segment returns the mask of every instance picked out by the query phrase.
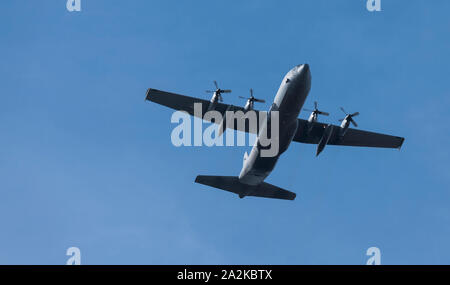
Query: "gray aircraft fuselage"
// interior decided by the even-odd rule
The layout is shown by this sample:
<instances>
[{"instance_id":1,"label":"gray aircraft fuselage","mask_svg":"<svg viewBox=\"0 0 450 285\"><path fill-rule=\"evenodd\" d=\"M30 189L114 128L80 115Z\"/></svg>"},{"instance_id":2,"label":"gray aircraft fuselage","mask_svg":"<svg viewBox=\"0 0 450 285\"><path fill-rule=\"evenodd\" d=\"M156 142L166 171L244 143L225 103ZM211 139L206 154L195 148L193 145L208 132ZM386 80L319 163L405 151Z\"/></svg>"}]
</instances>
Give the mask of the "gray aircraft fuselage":
<instances>
[{"instance_id":1,"label":"gray aircraft fuselage","mask_svg":"<svg viewBox=\"0 0 450 285\"><path fill-rule=\"evenodd\" d=\"M249 156L244 158L243 167L239 176L239 181L248 185L257 185L263 182L265 178L269 175L274 168L280 156L289 146L296 132L298 123L297 118L310 90L311 84L311 76L308 64L304 64L296 66L285 75L276 95L270 111L279 111L279 150L277 155L272 157L264 157L260 155L261 147L259 134ZM267 122L259 133L270 127Z\"/></svg>"}]
</instances>

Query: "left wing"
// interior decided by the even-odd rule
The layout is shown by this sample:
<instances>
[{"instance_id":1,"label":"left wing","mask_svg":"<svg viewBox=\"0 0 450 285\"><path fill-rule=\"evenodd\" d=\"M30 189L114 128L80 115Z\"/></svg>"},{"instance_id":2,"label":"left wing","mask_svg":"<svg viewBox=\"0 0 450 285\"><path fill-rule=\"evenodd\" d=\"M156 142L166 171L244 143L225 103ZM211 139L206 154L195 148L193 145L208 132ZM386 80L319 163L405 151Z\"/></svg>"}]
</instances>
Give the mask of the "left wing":
<instances>
[{"instance_id":1,"label":"left wing","mask_svg":"<svg viewBox=\"0 0 450 285\"><path fill-rule=\"evenodd\" d=\"M202 99L168 92L150 88L147 90L146 99L147 100L160 104L173 109L186 112L193 116L196 116L202 119L204 115L207 111L210 103L210 101ZM241 111L245 114L246 112L243 107L225 104L217 102L214 110L219 112L223 117L226 110L234 112ZM239 124L233 123L233 129L241 131L255 133L253 129L249 127L249 123L247 119L243 128ZM201 103L202 110L201 114L194 114L194 103ZM258 111L255 110L257 114L256 118L258 121L259 117ZM218 124L222 122L213 122ZM257 125L259 127L259 121Z\"/></svg>"},{"instance_id":2,"label":"left wing","mask_svg":"<svg viewBox=\"0 0 450 285\"><path fill-rule=\"evenodd\" d=\"M343 137L339 136L340 127L332 124L333 131L327 145L338 145L351 146L368 147L391 148L400 148L404 141L403 137L394 136L372 132L349 128ZM293 140L297 142L313 144L319 144L325 130L328 125L323 123L315 122L311 130L308 133L308 121L302 119L298 119L298 128Z\"/></svg>"}]
</instances>

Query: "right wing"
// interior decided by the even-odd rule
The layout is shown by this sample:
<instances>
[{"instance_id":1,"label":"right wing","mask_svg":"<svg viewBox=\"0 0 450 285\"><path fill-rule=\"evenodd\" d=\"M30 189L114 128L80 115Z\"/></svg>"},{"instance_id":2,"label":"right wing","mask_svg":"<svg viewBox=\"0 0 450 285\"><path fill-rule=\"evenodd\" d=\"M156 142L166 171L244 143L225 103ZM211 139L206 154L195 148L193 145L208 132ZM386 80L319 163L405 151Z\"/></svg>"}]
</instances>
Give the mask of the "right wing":
<instances>
[{"instance_id":1,"label":"right wing","mask_svg":"<svg viewBox=\"0 0 450 285\"><path fill-rule=\"evenodd\" d=\"M394 136L356 129L349 128L343 137L339 136L340 127L335 125L331 125L333 129L332 135L327 145L338 145L351 146L368 147L391 148L400 148L404 141L403 137ZM311 130L308 133L308 122L302 119L298 119L298 128L293 140L297 142L312 144L318 144L325 130L328 125L323 123L315 122Z\"/></svg>"},{"instance_id":2,"label":"right wing","mask_svg":"<svg viewBox=\"0 0 450 285\"><path fill-rule=\"evenodd\" d=\"M202 99L168 92L150 88L151 89L147 89L146 100L154 102L179 111L184 111L190 114L190 115L198 117L202 119L207 111L210 104L210 101ZM217 102L214 110L219 112L223 117L227 110L234 112L241 111L245 114L246 112L243 107L225 104ZM233 123L233 129L246 132L255 133L255 131L249 127L249 123L247 119L245 122L245 127L240 127L239 124ZM194 109L194 103L201 103L202 110L201 114L195 114ZM258 111L255 110L256 114L256 119L259 120L259 116ZM259 122L257 120L257 126L259 126ZM221 122L213 122L218 124Z\"/></svg>"}]
</instances>

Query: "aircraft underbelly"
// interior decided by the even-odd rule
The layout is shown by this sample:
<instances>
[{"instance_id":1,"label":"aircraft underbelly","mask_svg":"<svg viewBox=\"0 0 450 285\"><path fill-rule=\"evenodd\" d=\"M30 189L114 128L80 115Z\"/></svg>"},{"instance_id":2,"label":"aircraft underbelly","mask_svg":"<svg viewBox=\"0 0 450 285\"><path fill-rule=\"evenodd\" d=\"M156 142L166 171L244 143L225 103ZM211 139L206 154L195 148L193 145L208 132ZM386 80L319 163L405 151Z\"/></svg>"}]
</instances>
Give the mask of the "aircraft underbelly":
<instances>
[{"instance_id":1,"label":"aircraft underbelly","mask_svg":"<svg viewBox=\"0 0 450 285\"><path fill-rule=\"evenodd\" d=\"M256 185L262 183L265 179L272 171L276 165L281 154L285 152L289 146L296 132L297 128L297 119L288 124L280 124L279 145L279 150L277 155L272 157L265 157L260 155L261 150L258 146L258 142L253 148L249 158L250 159L248 169L246 172L245 165L241 173L242 177L240 177L241 182L251 185ZM244 171L245 175L242 175Z\"/></svg>"}]
</instances>

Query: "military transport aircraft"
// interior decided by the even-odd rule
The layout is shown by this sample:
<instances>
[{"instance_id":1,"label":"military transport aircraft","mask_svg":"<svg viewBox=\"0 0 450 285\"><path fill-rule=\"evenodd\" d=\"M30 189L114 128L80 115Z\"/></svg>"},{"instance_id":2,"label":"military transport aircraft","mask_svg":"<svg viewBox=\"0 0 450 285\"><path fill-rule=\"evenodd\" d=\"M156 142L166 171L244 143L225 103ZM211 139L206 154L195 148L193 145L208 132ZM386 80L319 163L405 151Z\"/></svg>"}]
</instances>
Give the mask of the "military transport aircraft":
<instances>
[{"instance_id":1,"label":"military transport aircraft","mask_svg":"<svg viewBox=\"0 0 450 285\"><path fill-rule=\"evenodd\" d=\"M226 127L241 131L255 133L257 136L256 141L249 155L245 152L243 166L239 176L212 176L198 175L195 182L238 194L240 198L251 196L291 200L295 200L296 194L265 182L264 181L274 168L280 155L287 149L292 141L311 144L317 144L316 156L320 154L327 145L358 146L362 147L401 148L405 138L349 128L350 124L357 125L353 118L359 115L358 112L349 114L342 108L345 115L340 126L318 122L317 119L318 115L328 115L328 113L318 110L317 101L308 120L298 118L311 87L311 76L309 64L302 64L296 66L285 75L276 95L265 124L258 130L250 128L248 124L225 124ZM254 98L252 93L245 106L241 107L222 103L222 93L228 93L232 90L221 90L215 81L216 91L209 91L214 94L210 101L153 89L148 89L145 99L174 109L187 112L191 115L203 118L204 113L211 110L219 111L223 116L228 111L239 111L246 112L253 111L253 102L259 102L264 100ZM260 133L263 128L268 128L271 111L278 111L279 119L279 151L277 155L272 157L264 157L260 155L262 147L260 143ZM202 109L200 116L194 111L194 103L201 103Z\"/></svg>"}]
</instances>

